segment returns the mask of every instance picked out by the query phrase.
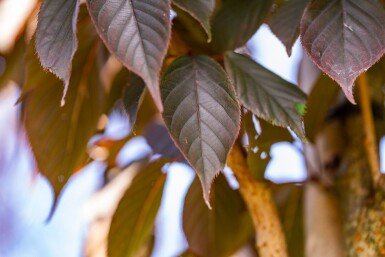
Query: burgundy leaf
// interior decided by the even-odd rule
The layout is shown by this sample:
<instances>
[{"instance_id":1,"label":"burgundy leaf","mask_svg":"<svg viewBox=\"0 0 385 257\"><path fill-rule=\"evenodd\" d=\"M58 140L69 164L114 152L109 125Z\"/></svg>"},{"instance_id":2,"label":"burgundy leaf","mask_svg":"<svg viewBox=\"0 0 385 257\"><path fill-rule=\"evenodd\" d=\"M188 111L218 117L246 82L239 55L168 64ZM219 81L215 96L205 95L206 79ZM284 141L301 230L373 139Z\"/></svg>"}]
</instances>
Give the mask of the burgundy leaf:
<instances>
[{"instance_id":1,"label":"burgundy leaf","mask_svg":"<svg viewBox=\"0 0 385 257\"><path fill-rule=\"evenodd\" d=\"M41 63L44 68L49 70L62 80L64 81L64 93L62 99L62 104L64 104L64 98L69 84L71 69L71 63L77 47L76 30L76 24L79 7L79 0L44 0L39 11L38 22L36 34L36 50Z\"/></svg>"},{"instance_id":2,"label":"burgundy leaf","mask_svg":"<svg viewBox=\"0 0 385 257\"><path fill-rule=\"evenodd\" d=\"M163 108L160 96L159 83L159 75L164 57L167 51L170 35L170 4L169 0L149 0L145 1L137 0L87 0L88 9L99 34L110 51L115 54L120 61L128 68L143 78L159 110L162 111Z\"/></svg>"},{"instance_id":3,"label":"burgundy leaf","mask_svg":"<svg viewBox=\"0 0 385 257\"><path fill-rule=\"evenodd\" d=\"M312 59L320 68L340 85L348 99L355 104L353 93L353 84L358 75L365 71L379 60L385 52L385 10L379 1L375 0L358 1L350 0L312 0L307 8L301 21L301 38L303 46Z\"/></svg>"}]
</instances>

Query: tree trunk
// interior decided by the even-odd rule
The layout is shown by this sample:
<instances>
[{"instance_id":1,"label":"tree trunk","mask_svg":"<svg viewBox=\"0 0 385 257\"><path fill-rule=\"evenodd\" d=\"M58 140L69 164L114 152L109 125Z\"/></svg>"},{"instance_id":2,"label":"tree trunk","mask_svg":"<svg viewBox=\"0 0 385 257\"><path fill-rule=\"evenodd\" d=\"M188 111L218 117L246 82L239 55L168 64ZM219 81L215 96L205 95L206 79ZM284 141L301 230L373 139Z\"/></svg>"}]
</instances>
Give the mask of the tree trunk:
<instances>
[{"instance_id":1,"label":"tree trunk","mask_svg":"<svg viewBox=\"0 0 385 257\"><path fill-rule=\"evenodd\" d=\"M308 257L328 256L339 257L354 257L358 256L373 257L385 256L385 199L384 186L376 186L373 182L373 178L367 156L367 152L365 148L366 131L361 115L361 109L349 103L340 102L330 110L331 112L312 144L305 145L305 155L310 183L306 184L305 199L305 217L306 253ZM383 134L384 123L383 110L383 78L378 81L378 74L376 70L367 73L371 83L370 90L372 108L375 118L375 127L377 139ZM309 83L315 80L307 78L307 82L300 76L300 86L309 92ZM383 73L383 64L379 68Z\"/></svg>"}]
</instances>

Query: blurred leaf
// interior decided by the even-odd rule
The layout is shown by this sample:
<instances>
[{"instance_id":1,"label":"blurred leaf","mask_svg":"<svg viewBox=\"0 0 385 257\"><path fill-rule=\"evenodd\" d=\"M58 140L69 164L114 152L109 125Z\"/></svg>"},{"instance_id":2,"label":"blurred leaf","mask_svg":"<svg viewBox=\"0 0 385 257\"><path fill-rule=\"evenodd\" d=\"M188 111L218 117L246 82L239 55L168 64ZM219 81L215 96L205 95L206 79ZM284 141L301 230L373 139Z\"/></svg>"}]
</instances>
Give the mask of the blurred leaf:
<instances>
[{"instance_id":1,"label":"blurred leaf","mask_svg":"<svg viewBox=\"0 0 385 257\"><path fill-rule=\"evenodd\" d=\"M204 29L201 27L199 22L186 12L176 6L174 9L177 15L173 20L173 27L172 25L173 34L178 36L189 48L190 46L190 51L196 54L212 54L213 52L210 45L207 42L207 35ZM179 47L172 45L173 49L173 52L178 52L174 50L174 49Z\"/></svg>"},{"instance_id":2,"label":"blurred leaf","mask_svg":"<svg viewBox=\"0 0 385 257\"><path fill-rule=\"evenodd\" d=\"M69 178L84 161L86 154L86 149L88 141L95 131L104 107L105 96L105 90L99 77L101 65L98 59L98 47L99 43L97 35L92 26L85 9L81 9L78 35L80 40L79 50L75 56L73 64L73 72L71 77L65 106L60 107L60 100L62 96L62 82L53 75L44 71L35 55L34 44L30 44L27 57L27 81L23 89L22 98L26 130L39 171L48 178L53 187L56 200L61 190Z\"/></svg>"},{"instance_id":3,"label":"blurred leaf","mask_svg":"<svg viewBox=\"0 0 385 257\"><path fill-rule=\"evenodd\" d=\"M208 37L208 42L211 41L211 37L210 18L212 12L213 12L215 5L215 0L193 0L195 1L187 0L173 0L173 4L177 5L178 7L187 12L193 17L201 24L205 31Z\"/></svg>"},{"instance_id":4,"label":"blurred leaf","mask_svg":"<svg viewBox=\"0 0 385 257\"><path fill-rule=\"evenodd\" d=\"M5 67L4 71L0 75L0 89L7 85L7 83L11 80L15 81L19 86L22 86L24 82L25 65L25 61L24 57L25 57L26 48L25 35L19 37L15 44L15 45L11 52L3 56L5 63Z\"/></svg>"},{"instance_id":5,"label":"blurred leaf","mask_svg":"<svg viewBox=\"0 0 385 257\"><path fill-rule=\"evenodd\" d=\"M253 112L257 116L268 121L274 125L284 127L290 127L302 140L306 140L302 124L302 118L301 113L297 109L298 104L306 104L306 95L296 86L290 83L258 64L248 57L237 53L228 52L225 57L225 66L236 88L241 104Z\"/></svg>"},{"instance_id":6,"label":"blurred leaf","mask_svg":"<svg viewBox=\"0 0 385 257\"><path fill-rule=\"evenodd\" d=\"M126 256L124 257L136 256L140 249L150 237L158 210L161 202L166 176L167 175L161 172L161 168L165 165L165 161L162 160L151 163L140 172L134 179L131 185L127 190L121 200L113 217L108 237L108 257L117 257Z\"/></svg>"},{"instance_id":7,"label":"blurred leaf","mask_svg":"<svg viewBox=\"0 0 385 257\"><path fill-rule=\"evenodd\" d=\"M151 122L146 128L143 135L155 154L160 154L166 157L174 159L181 161L185 159L179 149L176 147L174 142L171 138L165 126L157 122Z\"/></svg>"},{"instance_id":8,"label":"blurred leaf","mask_svg":"<svg viewBox=\"0 0 385 257\"><path fill-rule=\"evenodd\" d=\"M260 119L258 120L261 130L261 134L257 136L256 140L249 150L247 156L247 162L251 172L256 179L263 179L267 166L270 162L271 158L270 151L273 144L280 142L293 142L293 138L289 131L285 128L275 126L270 124L265 121Z\"/></svg>"},{"instance_id":9,"label":"blurred leaf","mask_svg":"<svg viewBox=\"0 0 385 257\"><path fill-rule=\"evenodd\" d=\"M143 94L145 86L143 79L138 76L135 74L131 73L128 79L128 82L124 90L123 95L123 103L126 111L129 117L131 127L134 127L138 110L139 104L140 99Z\"/></svg>"},{"instance_id":10,"label":"blurred leaf","mask_svg":"<svg viewBox=\"0 0 385 257\"><path fill-rule=\"evenodd\" d=\"M303 187L291 184L282 184L273 187L273 196L276 203L277 207L285 234L288 248L289 256L304 257L304 253L305 247L304 243L305 239L304 230L304 217L303 194Z\"/></svg>"},{"instance_id":11,"label":"blurred leaf","mask_svg":"<svg viewBox=\"0 0 385 257\"><path fill-rule=\"evenodd\" d=\"M313 87L308 97L308 109L306 114L304 117L304 124L307 138L312 142L314 142L316 135L322 128L322 126L329 111L331 106L336 100L339 92L339 88L337 84L331 79L327 76L321 74L317 81Z\"/></svg>"},{"instance_id":12,"label":"blurred leaf","mask_svg":"<svg viewBox=\"0 0 385 257\"><path fill-rule=\"evenodd\" d=\"M167 51L170 35L171 22L170 21L170 4L169 0L150 0L146 1L136 0L87 0L88 8L99 34L110 51L115 54L120 61L128 68L143 78L159 110L163 111L159 87L159 76L163 60Z\"/></svg>"},{"instance_id":13,"label":"blurred leaf","mask_svg":"<svg viewBox=\"0 0 385 257\"><path fill-rule=\"evenodd\" d=\"M231 255L247 242L253 234L253 226L247 209L239 193L231 188L223 175L220 174L213 185L212 204L212 210L209 210L202 199L202 190L197 179L194 180L186 196L183 213L183 229L191 251L202 257L226 257Z\"/></svg>"},{"instance_id":14,"label":"blurred leaf","mask_svg":"<svg viewBox=\"0 0 385 257\"><path fill-rule=\"evenodd\" d=\"M145 129L151 121L155 119L159 113L152 99L147 90L144 90L143 95L139 103L139 109L138 109L136 117L136 121L134 125L133 132L135 134L143 134Z\"/></svg>"},{"instance_id":15,"label":"blurred leaf","mask_svg":"<svg viewBox=\"0 0 385 257\"><path fill-rule=\"evenodd\" d=\"M354 82L358 75L365 71L378 61L385 52L385 10L379 1L375 0L359 1L335 0L331 1L327 0L312 0L306 10L301 22L301 39L305 50L322 71L327 74L341 86L347 98L353 103L355 103L353 92Z\"/></svg>"},{"instance_id":16,"label":"blurred leaf","mask_svg":"<svg viewBox=\"0 0 385 257\"><path fill-rule=\"evenodd\" d=\"M299 35L300 20L306 7L310 0L289 0L284 2L282 6L274 14L269 21L269 25L272 31L281 41L284 45L289 56L291 55L292 48L295 42Z\"/></svg>"},{"instance_id":17,"label":"blurred leaf","mask_svg":"<svg viewBox=\"0 0 385 257\"><path fill-rule=\"evenodd\" d=\"M71 74L71 63L77 47L76 30L77 18L79 10L79 0L44 0L40 8L36 33L36 50L42 66L52 72L59 78L64 81L64 87L63 100L67 92Z\"/></svg>"},{"instance_id":18,"label":"blurred leaf","mask_svg":"<svg viewBox=\"0 0 385 257\"><path fill-rule=\"evenodd\" d=\"M212 19L212 43L216 52L223 52L227 50L231 50L243 46L257 30L264 21L270 10L273 4L273 0L254 1L246 0L225 0L219 9Z\"/></svg>"},{"instance_id":19,"label":"blurred leaf","mask_svg":"<svg viewBox=\"0 0 385 257\"><path fill-rule=\"evenodd\" d=\"M240 108L237 102L235 94L225 72L219 64L205 56L178 58L168 67L161 82L162 96L164 107L163 119L172 137L196 172L201 180L205 199L208 205L211 184L215 176L224 168L229 150L237 137L240 127Z\"/></svg>"}]
</instances>

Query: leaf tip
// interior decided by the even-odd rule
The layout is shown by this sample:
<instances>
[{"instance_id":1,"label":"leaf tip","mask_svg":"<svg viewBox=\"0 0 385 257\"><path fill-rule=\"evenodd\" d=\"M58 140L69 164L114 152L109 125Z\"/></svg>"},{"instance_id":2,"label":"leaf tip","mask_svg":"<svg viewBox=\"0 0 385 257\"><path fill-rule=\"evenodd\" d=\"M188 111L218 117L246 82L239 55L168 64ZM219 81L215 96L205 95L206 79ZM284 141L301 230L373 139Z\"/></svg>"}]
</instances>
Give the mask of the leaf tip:
<instances>
[{"instance_id":1,"label":"leaf tip","mask_svg":"<svg viewBox=\"0 0 385 257\"><path fill-rule=\"evenodd\" d=\"M346 97L351 103L355 105L356 103L354 96L353 89L354 84L352 82L350 85L346 86L341 86Z\"/></svg>"}]
</instances>

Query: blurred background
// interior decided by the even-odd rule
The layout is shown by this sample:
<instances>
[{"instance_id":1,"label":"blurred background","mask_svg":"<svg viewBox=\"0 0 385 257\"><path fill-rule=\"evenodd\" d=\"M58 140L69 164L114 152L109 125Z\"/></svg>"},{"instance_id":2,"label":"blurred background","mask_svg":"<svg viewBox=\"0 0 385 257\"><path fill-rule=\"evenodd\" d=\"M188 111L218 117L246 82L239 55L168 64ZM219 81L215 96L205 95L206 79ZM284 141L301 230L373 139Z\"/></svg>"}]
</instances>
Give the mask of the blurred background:
<instances>
[{"instance_id":1,"label":"blurred background","mask_svg":"<svg viewBox=\"0 0 385 257\"><path fill-rule=\"evenodd\" d=\"M102 188L105 167L102 161L94 161L72 177L63 192L59 204L53 217L48 223L46 222L53 200L51 188L45 178L38 173L25 135L20 122L20 105L15 104L20 95L20 86L11 80L0 92L0 243L0 257L63 257L98 256L99 239L89 240L92 234L97 235L108 229L108 222L117 200L133 177L123 173L106 187ZM165 172L169 173L161 206L156 223L154 257L178 256L188 246L183 234L181 217L184 197L194 177L192 169L187 164L179 163L166 167ZM291 57L287 56L285 49L276 37L272 34L267 26L263 25L247 44L253 58L262 65L294 84L298 84L297 75L303 52L298 41L295 45ZM273 145L271 152L272 159L267 168L266 178L275 182L301 182L306 179L306 175L301 143L298 139L294 144L280 143ZM7 64L2 56L14 47L14 41L25 19L33 10L37 0L2 0L0 4L0 78ZM151 153L151 148L143 137L135 137L126 144L118 157L118 164L122 167ZM104 136L111 139L119 139L128 135L130 128L128 118L118 113L111 113ZM237 186L230 171L226 170L226 174L233 186Z\"/></svg>"}]
</instances>

